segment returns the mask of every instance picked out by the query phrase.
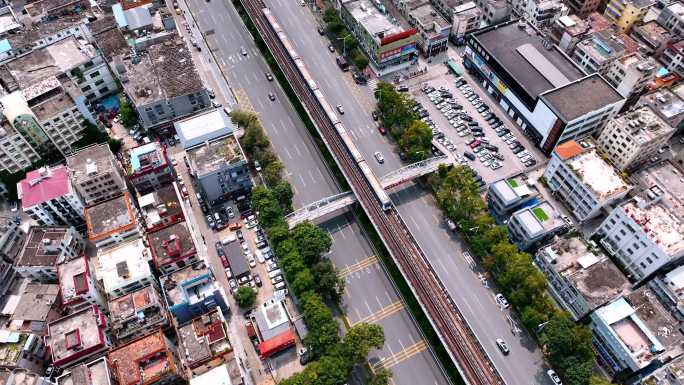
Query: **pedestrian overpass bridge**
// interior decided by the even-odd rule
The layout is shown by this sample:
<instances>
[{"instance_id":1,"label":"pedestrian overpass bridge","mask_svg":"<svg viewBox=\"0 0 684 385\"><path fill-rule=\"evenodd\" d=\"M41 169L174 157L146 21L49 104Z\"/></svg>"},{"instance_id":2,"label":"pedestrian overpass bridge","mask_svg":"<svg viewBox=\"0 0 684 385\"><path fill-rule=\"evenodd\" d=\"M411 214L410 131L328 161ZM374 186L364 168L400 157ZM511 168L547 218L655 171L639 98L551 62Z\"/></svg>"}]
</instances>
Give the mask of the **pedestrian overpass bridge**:
<instances>
[{"instance_id":1,"label":"pedestrian overpass bridge","mask_svg":"<svg viewBox=\"0 0 684 385\"><path fill-rule=\"evenodd\" d=\"M304 221L313 221L326 215L336 212L345 208L356 202L356 198L352 192L348 191L325 198L307 205L293 212L286 216L286 220L291 228ZM454 159L448 155L444 155L423 160L403 167L393 171L380 178L380 183L385 190L391 189L410 181L433 172L437 170L440 165L453 165Z\"/></svg>"}]
</instances>

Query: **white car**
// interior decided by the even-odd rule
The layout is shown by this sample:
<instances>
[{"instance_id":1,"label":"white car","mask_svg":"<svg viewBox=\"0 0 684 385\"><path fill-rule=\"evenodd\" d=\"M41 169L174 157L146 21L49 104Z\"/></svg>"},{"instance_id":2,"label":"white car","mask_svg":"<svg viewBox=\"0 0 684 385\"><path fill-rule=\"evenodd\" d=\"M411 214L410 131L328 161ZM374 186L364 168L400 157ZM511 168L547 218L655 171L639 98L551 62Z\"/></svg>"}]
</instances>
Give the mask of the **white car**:
<instances>
[{"instance_id":1,"label":"white car","mask_svg":"<svg viewBox=\"0 0 684 385\"><path fill-rule=\"evenodd\" d=\"M496 294L495 298L497 303L500 305L502 309L506 309L507 308L510 306L503 294L499 293L500 294Z\"/></svg>"},{"instance_id":2,"label":"white car","mask_svg":"<svg viewBox=\"0 0 684 385\"><path fill-rule=\"evenodd\" d=\"M374 156L377 162L381 164L384 163L384 158L382 154L378 151L377 150L374 154Z\"/></svg>"},{"instance_id":3,"label":"white car","mask_svg":"<svg viewBox=\"0 0 684 385\"><path fill-rule=\"evenodd\" d=\"M254 258L252 257L248 259L249 265L251 268L255 268L256 266L256 262Z\"/></svg>"},{"instance_id":4,"label":"white car","mask_svg":"<svg viewBox=\"0 0 684 385\"><path fill-rule=\"evenodd\" d=\"M547 375L553 383L555 385L562 385L562 382L559 377L554 370L550 369L547 371Z\"/></svg>"}]
</instances>

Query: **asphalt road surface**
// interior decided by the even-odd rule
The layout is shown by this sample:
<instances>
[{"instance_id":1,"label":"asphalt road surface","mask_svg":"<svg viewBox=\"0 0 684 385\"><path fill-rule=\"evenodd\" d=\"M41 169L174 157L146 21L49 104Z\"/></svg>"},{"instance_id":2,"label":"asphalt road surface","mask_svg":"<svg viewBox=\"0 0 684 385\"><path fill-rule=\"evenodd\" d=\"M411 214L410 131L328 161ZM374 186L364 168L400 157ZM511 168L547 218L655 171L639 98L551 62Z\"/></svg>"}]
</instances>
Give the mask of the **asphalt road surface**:
<instances>
[{"instance_id":1,"label":"asphalt road surface","mask_svg":"<svg viewBox=\"0 0 684 385\"><path fill-rule=\"evenodd\" d=\"M512 333L507 311L502 311L494 301L495 292L483 285L477 273L462 256L465 243L449 234L444 225L441 215L431 196L418 187L410 186L392 194L392 199L457 304L507 383L511 385L550 384L545 372L547 368L544 363L541 352L529 336ZM385 136L380 135L370 115L372 108L367 101L367 91L354 84L350 74L341 72L335 64L335 54L329 52L326 47L330 44L326 38L317 34L316 29L318 25L309 8L300 6L294 0L266 0L285 30L331 104L343 104L346 113L341 118L347 129L351 131L357 146L368 161L376 175L382 176L402 165L394 147ZM510 355L504 357L495 345L496 338L504 338L511 349ZM386 157L383 165L372 160L374 151L379 151Z\"/></svg>"},{"instance_id":2,"label":"asphalt road surface","mask_svg":"<svg viewBox=\"0 0 684 385\"><path fill-rule=\"evenodd\" d=\"M224 1L189 0L188 5L206 39L240 103L241 107L258 113L276 151L284 164L295 192L294 205L299 207L331 195L341 192L328 172L309 134L277 83L268 81L265 75L269 70L231 4ZM328 221L323 225L333 237L333 246L329 257L340 270L347 283L343 306L350 324L362 321L378 323L384 327L386 342L383 348L371 353L371 363L377 367L385 366L394 372L393 382L398 385L431 384L449 384L426 345L416 325L402 304L392 284L383 271L369 244L351 215L347 214ZM270 92L275 94L276 100L272 102L267 98ZM243 55L239 52L244 47L248 55Z\"/></svg>"}]
</instances>

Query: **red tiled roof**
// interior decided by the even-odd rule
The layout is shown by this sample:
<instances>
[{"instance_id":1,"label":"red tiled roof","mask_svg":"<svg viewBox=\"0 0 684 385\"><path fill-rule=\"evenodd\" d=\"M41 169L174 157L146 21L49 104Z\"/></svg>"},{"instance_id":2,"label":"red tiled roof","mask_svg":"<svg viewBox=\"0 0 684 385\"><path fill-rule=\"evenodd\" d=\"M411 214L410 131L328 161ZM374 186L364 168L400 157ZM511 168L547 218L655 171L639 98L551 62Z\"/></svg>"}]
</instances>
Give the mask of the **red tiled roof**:
<instances>
[{"instance_id":1,"label":"red tiled roof","mask_svg":"<svg viewBox=\"0 0 684 385\"><path fill-rule=\"evenodd\" d=\"M288 330L269 339L264 341L259 344L259 349L262 358L267 358L276 353L290 346L294 345L295 341L293 332L289 328Z\"/></svg>"},{"instance_id":2,"label":"red tiled roof","mask_svg":"<svg viewBox=\"0 0 684 385\"><path fill-rule=\"evenodd\" d=\"M68 172L65 166L48 169L47 175L41 177L40 170L35 170L31 171L26 174L26 178L20 182L22 194L22 205L24 209L62 196L68 193L70 189ZM31 187L31 181L34 181L34 185Z\"/></svg>"},{"instance_id":3,"label":"red tiled roof","mask_svg":"<svg viewBox=\"0 0 684 385\"><path fill-rule=\"evenodd\" d=\"M571 140L558 145L555 149L556 154L560 157L561 160L566 160L571 158L583 152L584 150L576 141Z\"/></svg>"}]
</instances>

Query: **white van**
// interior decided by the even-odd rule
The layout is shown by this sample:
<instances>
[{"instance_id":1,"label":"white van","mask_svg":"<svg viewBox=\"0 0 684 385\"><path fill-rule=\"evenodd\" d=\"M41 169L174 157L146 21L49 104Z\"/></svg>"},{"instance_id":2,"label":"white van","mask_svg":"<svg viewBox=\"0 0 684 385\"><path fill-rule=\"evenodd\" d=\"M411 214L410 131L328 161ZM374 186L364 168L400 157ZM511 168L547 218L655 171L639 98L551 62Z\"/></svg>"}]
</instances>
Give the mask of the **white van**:
<instances>
[{"instance_id":1,"label":"white van","mask_svg":"<svg viewBox=\"0 0 684 385\"><path fill-rule=\"evenodd\" d=\"M262 254L261 250L256 250L255 252L257 261L262 264L265 263L265 259L263 254Z\"/></svg>"},{"instance_id":2,"label":"white van","mask_svg":"<svg viewBox=\"0 0 684 385\"><path fill-rule=\"evenodd\" d=\"M274 285L274 289L278 290L282 290L285 289L286 285L284 281L280 281Z\"/></svg>"},{"instance_id":3,"label":"white van","mask_svg":"<svg viewBox=\"0 0 684 385\"><path fill-rule=\"evenodd\" d=\"M282 273L281 269L277 269L268 273L268 277L270 278L274 278L274 277L282 274Z\"/></svg>"},{"instance_id":4,"label":"white van","mask_svg":"<svg viewBox=\"0 0 684 385\"><path fill-rule=\"evenodd\" d=\"M232 233L229 235L220 242L224 245L230 244L229 243L233 242L237 239L235 235L235 234Z\"/></svg>"}]
</instances>

